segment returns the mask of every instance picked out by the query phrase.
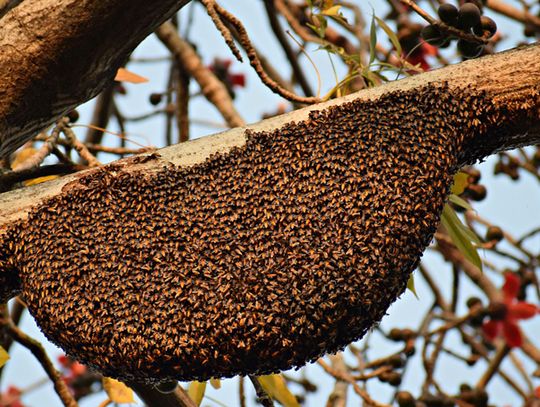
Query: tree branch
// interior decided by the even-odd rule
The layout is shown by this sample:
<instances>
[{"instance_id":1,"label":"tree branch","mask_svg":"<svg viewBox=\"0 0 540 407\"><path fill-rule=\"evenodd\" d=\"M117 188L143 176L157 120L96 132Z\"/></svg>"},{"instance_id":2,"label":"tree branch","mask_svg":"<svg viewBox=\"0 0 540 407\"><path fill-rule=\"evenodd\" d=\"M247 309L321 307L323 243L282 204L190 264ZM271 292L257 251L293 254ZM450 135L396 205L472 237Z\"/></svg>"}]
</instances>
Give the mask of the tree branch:
<instances>
[{"instance_id":1,"label":"tree branch","mask_svg":"<svg viewBox=\"0 0 540 407\"><path fill-rule=\"evenodd\" d=\"M176 11L189 2L189 0L167 0L156 2L148 2L140 0L106 0L97 2L89 0L26 0L6 13L0 21L0 93L2 97L0 108L0 158L5 157L59 117L73 108L95 96L111 82L118 67L124 64L132 50L149 34Z\"/></svg>"}]
</instances>

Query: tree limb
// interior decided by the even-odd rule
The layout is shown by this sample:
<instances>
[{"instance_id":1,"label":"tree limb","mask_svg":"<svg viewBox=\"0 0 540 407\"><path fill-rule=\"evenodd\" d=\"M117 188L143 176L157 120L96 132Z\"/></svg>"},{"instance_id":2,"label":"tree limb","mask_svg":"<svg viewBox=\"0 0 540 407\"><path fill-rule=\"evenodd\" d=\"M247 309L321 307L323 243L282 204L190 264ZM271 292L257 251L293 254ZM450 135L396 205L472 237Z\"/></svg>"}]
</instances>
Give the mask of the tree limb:
<instances>
[{"instance_id":1,"label":"tree limb","mask_svg":"<svg viewBox=\"0 0 540 407\"><path fill-rule=\"evenodd\" d=\"M125 63L129 54L141 41L176 11L189 2L189 0L167 0L156 2L117 0L92 1L88 0L26 0L6 13L0 21L0 93L2 97L0 108L0 158L5 157L68 111L95 96L111 82L118 67Z\"/></svg>"}]
</instances>

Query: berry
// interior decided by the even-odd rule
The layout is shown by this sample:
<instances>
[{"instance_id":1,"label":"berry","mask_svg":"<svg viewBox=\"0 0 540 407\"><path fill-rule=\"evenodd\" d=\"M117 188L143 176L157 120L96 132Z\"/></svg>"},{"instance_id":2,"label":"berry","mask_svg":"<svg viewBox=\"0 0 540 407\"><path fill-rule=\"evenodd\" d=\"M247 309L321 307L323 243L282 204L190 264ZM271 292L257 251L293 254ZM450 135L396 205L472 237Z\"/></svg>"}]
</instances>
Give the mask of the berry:
<instances>
[{"instance_id":1,"label":"berry","mask_svg":"<svg viewBox=\"0 0 540 407\"><path fill-rule=\"evenodd\" d=\"M466 197L467 197L475 201L481 201L486 198L487 194L487 190L484 185L474 184L468 185L465 191Z\"/></svg>"},{"instance_id":2,"label":"berry","mask_svg":"<svg viewBox=\"0 0 540 407\"><path fill-rule=\"evenodd\" d=\"M473 307L478 305L482 305L482 302L480 298L474 296L467 299L466 304L469 309Z\"/></svg>"},{"instance_id":3,"label":"berry","mask_svg":"<svg viewBox=\"0 0 540 407\"><path fill-rule=\"evenodd\" d=\"M447 36L437 27L433 25L428 25L422 29L421 34L422 38L427 42L432 45L437 46L445 44L448 40Z\"/></svg>"},{"instance_id":4,"label":"berry","mask_svg":"<svg viewBox=\"0 0 540 407\"><path fill-rule=\"evenodd\" d=\"M501 228L497 226L491 226L487 229L486 236L486 240L489 241L495 240L496 241L500 241L502 240L504 236L503 232Z\"/></svg>"},{"instance_id":5,"label":"berry","mask_svg":"<svg viewBox=\"0 0 540 407\"><path fill-rule=\"evenodd\" d=\"M479 7L472 3L464 3L460 8L458 14L458 24L461 29L467 30L479 24L481 19L481 13Z\"/></svg>"},{"instance_id":6,"label":"berry","mask_svg":"<svg viewBox=\"0 0 540 407\"><path fill-rule=\"evenodd\" d=\"M416 403L416 402L412 394L406 391L398 391L400 392L396 393L395 399L398 404L399 407L415 407Z\"/></svg>"},{"instance_id":7,"label":"berry","mask_svg":"<svg viewBox=\"0 0 540 407\"><path fill-rule=\"evenodd\" d=\"M454 26L457 24L458 14L458 10L454 5L446 3L447 4L442 4L438 9L438 14L441 21L449 25Z\"/></svg>"},{"instance_id":8,"label":"berry","mask_svg":"<svg viewBox=\"0 0 540 407\"><path fill-rule=\"evenodd\" d=\"M465 3L471 3L477 6L481 13L483 11L484 1L482 0L465 0Z\"/></svg>"},{"instance_id":9,"label":"berry","mask_svg":"<svg viewBox=\"0 0 540 407\"><path fill-rule=\"evenodd\" d=\"M74 109L67 113L67 116L69 120L71 123L75 123L79 118L79 114L77 110Z\"/></svg>"},{"instance_id":10,"label":"berry","mask_svg":"<svg viewBox=\"0 0 540 407\"><path fill-rule=\"evenodd\" d=\"M151 93L149 97L149 102L154 106L159 104L162 100L162 94L158 93Z\"/></svg>"},{"instance_id":11,"label":"berry","mask_svg":"<svg viewBox=\"0 0 540 407\"><path fill-rule=\"evenodd\" d=\"M497 30L497 26L494 20L486 16L482 16L480 22L480 24L476 25L473 27L473 31L476 35L481 36L483 36L485 32L488 32L487 37L487 38L491 38L496 32Z\"/></svg>"},{"instance_id":12,"label":"berry","mask_svg":"<svg viewBox=\"0 0 540 407\"><path fill-rule=\"evenodd\" d=\"M484 48L483 44L480 44L475 42L471 42L461 39L460 38L457 45L458 51L461 53L463 57L468 58L475 58L479 56L482 52Z\"/></svg>"}]
</instances>

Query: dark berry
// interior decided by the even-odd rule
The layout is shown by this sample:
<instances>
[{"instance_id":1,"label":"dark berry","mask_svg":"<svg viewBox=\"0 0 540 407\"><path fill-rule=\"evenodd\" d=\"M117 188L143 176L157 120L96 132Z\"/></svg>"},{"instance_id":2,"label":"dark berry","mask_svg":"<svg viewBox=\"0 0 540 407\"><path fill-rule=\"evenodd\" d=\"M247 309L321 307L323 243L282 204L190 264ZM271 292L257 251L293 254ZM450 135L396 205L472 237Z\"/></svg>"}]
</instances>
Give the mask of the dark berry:
<instances>
[{"instance_id":1,"label":"dark berry","mask_svg":"<svg viewBox=\"0 0 540 407\"><path fill-rule=\"evenodd\" d=\"M458 14L458 10L454 5L446 3L447 4L442 4L438 9L438 15L441 21L449 25L454 26L457 24Z\"/></svg>"},{"instance_id":2,"label":"dark berry","mask_svg":"<svg viewBox=\"0 0 540 407\"><path fill-rule=\"evenodd\" d=\"M473 27L473 31L476 35L481 36L482 36L487 32L486 38L490 38L495 34L497 30L497 26L494 20L486 16L482 16L480 22L480 24Z\"/></svg>"},{"instance_id":3,"label":"dark berry","mask_svg":"<svg viewBox=\"0 0 540 407\"><path fill-rule=\"evenodd\" d=\"M467 299L466 304L469 309L478 305L482 305L482 302L480 298L474 296Z\"/></svg>"},{"instance_id":4,"label":"dark berry","mask_svg":"<svg viewBox=\"0 0 540 407\"><path fill-rule=\"evenodd\" d=\"M149 102L154 106L159 104L162 100L162 94L158 93L151 93L149 97Z\"/></svg>"},{"instance_id":5,"label":"dark berry","mask_svg":"<svg viewBox=\"0 0 540 407\"><path fill-rule=\"evenodd\" d=\"M412 395L412 394L406 391L398 391L400 392L396 393L395 400L397 403L399 407L415 407L416 403L415 399Z\"/></svg>"},{"instance_id":6,"label":"dark berry","mask_svg":"<svg viewBox=\"0 0 540 407\"><path fill-rule=\"evenodd\" d=\"M465 196L475 201L481 201L485 199L487 195L487 190L485 186L484 185L476 184L470 184L472 185L468 185L464 192Z\"/></svg>"},{"instance_id":7,"label":"dark berry","mask_svg":"<svg viewBox=\"0 0 540 407\"><path fill-rule=\"evenodd\" d=\"M479 56L482 52L484 48L483 44L480 44L475 42L471 42L461 39L458 42L457 47L462 56L466 58L475 58Z\"/></svg>"},{"instance_id":8,"label":"dark berry","mask_svg":"<svg viewBox=\"0 0 540 407\"><path fill-rule=\"evenodd\" d=\"M79 115L78 111L74 109L75 110L71 110L68 114L67 112L67 117L68 117L70 122L73 123L74 123L79 119Z\"/></svg>"},{"instance_id":9,"label":"dark berry","mask_svg":"<svg viewBox=\"0 0 540 407\"><path fill-rule=\"evenodd\" d=\"M471 3L477 6L481 13L483 10L484 2L481 0L465 0L465 3Z\"/></svg>"},{"instance_id":10,"label":"dark berry","mask_svg":"<svg viewBox=\"0 0 540 407\"><path fill-rule=\"evenodd\" d=\"M437 27L433 25L428 25L422 29L421 34L422 38L427 42L432 45L437 46L441 45L447 42L448 40L447 36Z\"/></svg>"},{"instance_id":11,"label":"dark berry","mask_svg":"<svg viewBox=\"0 0 540 407\"><path fill-rule=\"evenodd\" d=\"M486 240L489 241L495 240L496 241L500 241L502 240L504 236L503 232L501 228L497 226L491 226L487 228L486 236Z\"/></svg>"},{"instance_id":12,"label":"dark berry","mask_svg":"<svg viewBox=\"0 0 540 407\"><path fill-rule=\"evenodd\" d=\"M458 14L458 26L463 29L467 30L479 24L481 19L481 13L479 8L475 4L471 3L464 3L460 8Z\"/></svg>"}]
</instances>

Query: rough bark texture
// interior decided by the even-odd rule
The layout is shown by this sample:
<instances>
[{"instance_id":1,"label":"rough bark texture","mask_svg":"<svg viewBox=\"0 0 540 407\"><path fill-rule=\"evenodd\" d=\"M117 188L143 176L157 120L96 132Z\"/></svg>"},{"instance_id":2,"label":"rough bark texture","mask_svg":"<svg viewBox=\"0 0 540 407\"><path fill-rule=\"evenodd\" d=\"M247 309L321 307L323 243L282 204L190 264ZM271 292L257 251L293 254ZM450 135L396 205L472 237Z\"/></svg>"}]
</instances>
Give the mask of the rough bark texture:
<instances>
[{"instance_id":1,"label":"rough bark texture","mask_svg":"<svg viewBox=\"0 0 540 407\"><path fill-rule=\"evenodd\" d=\"M154 382L268 373L304 364L326 352L335 352L360 337L383 316L388 306L399 296L435 230L456 169L499 150L538 142L540 138L540 69L539 46L532 46L408 79L252 126L108 165L50 185L49 199L36 199L28 212L16 211L0 240L0 286L4 297L20 291L44 334L69 354L111 376L133 381Z\"/></svg>"},{"instance_id":2,"label":"rough bark texture","mask_svg":"<svg viewBox=\"0 0 540 407\"><path fill-rule=\"evenodd\" d=\"M137 0L25 0L0 19L0 136L0 158L4 157L26 142L64 113L95 96L113 79L116 71L126 60L131 51L149 34L189 0L167 0L152 2Z\"/></svg>"},{"instance_id":3,"label":"rough bark texture","mask_svg":"<svg viewBox=\"0 0 540 407\"><path fill-rule=\"evenodd\" d=\"M430 83L440 84L447 83L449 90L470 88L472 92L478 93L485 92L491 99L494 107L500 110L504 108L517 110L521 107L530 112L530 120L519 123L511 123L512 127L498 132L470 149L477 151L477 158L485 156L495 151L514 148L524 145L532 145L540 142L540 115L537 100L540 83L540 44L535 44L447 67L380 86L272 118L247 126L233 129L214 135L164 148L158 151L159 159L151 160L142 165L132 158L117 161L116 165L121 165L124 171L153 171L168 164L188 166L204 162L211 154L228 152L231 148L244 145L246 140L245 130L258 131L270 131L278 128L289 122L305 120L311 111L318 110L356 100L375 100L385 93L418 89ZM7 225L25 217L32 207L61 192L65 185L79 179L85 173L80 173L21 190L0 194L0 233Z\"/></svg>"}]
</instances>

